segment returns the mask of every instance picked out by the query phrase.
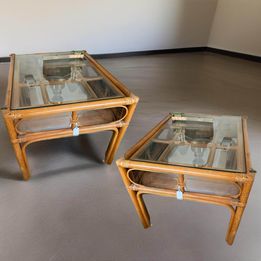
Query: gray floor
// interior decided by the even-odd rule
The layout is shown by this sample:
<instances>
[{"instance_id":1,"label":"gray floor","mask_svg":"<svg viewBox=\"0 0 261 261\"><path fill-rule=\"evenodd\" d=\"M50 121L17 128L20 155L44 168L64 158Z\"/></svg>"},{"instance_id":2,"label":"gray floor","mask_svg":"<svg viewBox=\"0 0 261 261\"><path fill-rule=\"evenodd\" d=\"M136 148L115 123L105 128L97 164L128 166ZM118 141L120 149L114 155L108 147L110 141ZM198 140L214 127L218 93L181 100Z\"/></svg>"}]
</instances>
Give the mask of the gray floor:
<instances>
[{"instance_id":1,"label":"gray floor","mask_svg":"<svg viewBox=\"0 0 261 261\"><path fill-rule=\"evenodd\" d=\"M145 197L151 215L153 227L147 230L143 229L126 192L114 163L110 167L101 163L109 135L105 133L95 134L67 139L42 142L29 147L29 155L32 174L32 179L27 182L21 181L18 166L2 120L0 120L0 235L0 261L23 260L29 261L88 260L111 260L130 261L143 260L156 261L160 260L195 261L259 261L261 257L261 181L259 176L261 172L261 64L209 53L184 54L157 55L103 60L100 62L113 73L137 95L141 98L136 113L117 154L117 158L169 112L175 111L238 115L243 114L249 116L249 132L253 166L258 172L246 210L233 246L228 246L224 240L229 216L227 209L206 204L178 201L169 198ZM5 65L1 64L1 74L6 75Z\"/></svg>"}]
</instances>

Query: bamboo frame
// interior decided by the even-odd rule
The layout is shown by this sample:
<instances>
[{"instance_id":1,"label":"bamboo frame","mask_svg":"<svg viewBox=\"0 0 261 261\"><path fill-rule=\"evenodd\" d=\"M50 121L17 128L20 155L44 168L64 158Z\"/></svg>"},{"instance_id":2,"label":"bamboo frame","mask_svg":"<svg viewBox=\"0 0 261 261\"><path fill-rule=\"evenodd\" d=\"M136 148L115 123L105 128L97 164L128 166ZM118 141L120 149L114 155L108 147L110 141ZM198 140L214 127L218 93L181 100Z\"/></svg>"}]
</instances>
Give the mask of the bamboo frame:
<instances>
[{"instance_id":1,"label":"bamboo frame","mask_svg":"<svg viewBox=\"0 0 261 261\"><path fill-rule=\"evenodd\" d=\"M125 133L133 115L139 98L132 93L121 83L104 68L99 64L84 50L79 57L86 59L106 81L110 82L111 86L123 94L123 97L96 100L65 104L61 104L53 106L30 108L12 109L11 104L12 99L13 83L15 60L15 54L11 55L7 92L5 102L5 107L2 111L4 119L15 154L22 173L23 179L27 181L30 177L30 173L26 150L29 145L36 142L41 141L73 136L73 129L77 126L79 129L79 135L88 133L92 133L104 131L112 131L112 136L105 154L105 163L110 164L113 160L114 156ZM17 126L23 120L56 115L62 113L71 113L70 126L66 128L52 130L48 130L36 132L21 132ZM114 108L124 108L124 114L117 119L105 123L83 126L79 126L79 118L77 114L80 111L96 111L104 109L114 110ZM73 57L77 57L76 53Z\"/></svg>"},{"instance_id":2,"label":"bamboo frame","mask_svg":"<svg viewBox=\"0 0 261 261\"><path fill-rule=\"evenodd\" d=\"M183 200L187 200L206 203L228 207L230 214L230 219L227 231L226 240L229 245L233 244L244 210L247 204L247 202L255 176L255 172L251 167L247 130L246 117L242 117L243 141L245 160L246 172L244 173L220 171L207 169L202 169L191 167L177 166L160 163L154 163L143 161L135 161L130 158L137 153L143 145L144 145L150 140L154 138L158 131L162 129L171 116L168 116L159 123L139 141L125 153L124 158L121 158L116 161L121 177L143 226L146 228L151 227L150 216L143 199L143 195L150 194L167 197L177 197L177 190L164 189L146 186L135 183L129 176L130 171L144 171L158 173L174 174L178 176L178 185L183 194ZM224 181L233 182L240 186L239 194L235 196L235 195L222 196L184 191L184 176L192 176L204 178L214 181Z\"/></svg>"}]
</instances>

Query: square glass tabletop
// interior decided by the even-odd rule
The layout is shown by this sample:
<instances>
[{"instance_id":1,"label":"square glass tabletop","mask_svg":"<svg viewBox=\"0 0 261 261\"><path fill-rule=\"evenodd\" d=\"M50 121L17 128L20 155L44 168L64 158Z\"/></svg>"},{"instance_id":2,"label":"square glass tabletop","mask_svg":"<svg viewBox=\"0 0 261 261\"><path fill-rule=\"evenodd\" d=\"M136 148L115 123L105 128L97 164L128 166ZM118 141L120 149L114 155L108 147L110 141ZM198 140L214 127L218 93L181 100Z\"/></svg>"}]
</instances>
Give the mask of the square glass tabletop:
<instances>
[{"instance_id":1,"label":"square glass tabletop","mask_svg":"<svg viewBox=\"0 0 261 261\"><path fill-rule=\"evenodd\" d=\"M245 172L245 158L243 136L242 118L238 116L218 116L194 114L173 114L167 123L145 144L131 157L131 160L144 161L166 164L209 169L237 172Z\"/></svg>"},{"instance_id":2,"label":"square glass tabletop","mask_svg":"<svg viewBox=\"0 0 261 261\"><path fill-rule=\"evenodd\" d=\"M56 53L33 54L25 55L15 55L13 82L11 104L11 109L25 109L62 104L74 103L105 99L119 98L124 96L104 75L100 74L92 64L85 57L83 52L79 51L74 52Z\"/></svg>"}]
</instances>

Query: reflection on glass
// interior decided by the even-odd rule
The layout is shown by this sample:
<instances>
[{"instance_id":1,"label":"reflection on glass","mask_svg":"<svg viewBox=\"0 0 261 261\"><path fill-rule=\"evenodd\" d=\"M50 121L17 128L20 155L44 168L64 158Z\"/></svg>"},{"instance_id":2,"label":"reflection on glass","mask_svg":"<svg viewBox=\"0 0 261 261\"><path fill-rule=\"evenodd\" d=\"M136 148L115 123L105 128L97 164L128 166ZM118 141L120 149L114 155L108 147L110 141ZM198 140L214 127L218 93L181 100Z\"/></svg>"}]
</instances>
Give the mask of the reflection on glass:
<instances>
[{"instance_id":1,"label":"reflection on glass","mask_svg":"<svg viewBox=\"0 0 261 261\"><path fill-rule=\"evenodd\" d=\"M206 158L205 160L203 159L204 153L208 149L200 147L197 147L191 146L191 148L194 153L194 157L193 162L192 160L193 165L198 166L204 166L206 163Z\"/></svg>"},{"instance_id":2,"label":"reflection on glass","mask_svg":"<svg viewBox=\"0 0 261 261\"><path fill-rule=\"evenodd\" d=\"M219 169L229 171L244 172L245 170L244 154L241 117L225 116L197 116L189 114L183 117L174 117L145 145L132 157L134 160L138 160L167 163L167 164L182 165L195 167Z\"/></svg>"},{"instance_id":3,"label":"reflection on glass","mask_svg":"<svg viewBox=\"0 0 261 261\"><path fill-rule=\"evenodd\" d=\"M71 66L66 65L68 64L59 65L55 63L53 64L52 62L50 65L48 61L44 61L43 66L43 74L44 78L48 81L59 80L68 80L71 76Z\"/></svg>"},{"instance_id":4,"label":"reflection on glass","mask_svg":"<svg viewBox=\"0 0 261 261\"><path fill-rule=\"evenodd\" d=\"M148 160L157 160L167 147L167 145L165 144L153 142L146 148L148 149L144 150L140 156L141 156L141 158Z\"/></svg>"},{"instance_id":5,"label":"reflection on glass","mask_svg":"<svg viewBox=\"0 0 261 261\"><path fill-rule=\"evenodd\" d=\"M61 85L50 85L50 89L51 89L53 93L53 97L51 99L52 102L55 103L59 103L63 102L62 91L65 86L66 85L59 84Z\"/></svg>"},{"instance_id":6,"label":"reflection on glass","mask_svg":"<svg viewBox=\"0 0 261 261\"><path fill-rule=\"evenodd\" d=\"M77 81L81 80L82 75L81 70L79 67L72 67L71 70L71 80L73 80Z\"/></svg>"},{"instance_id":7,"label":"reflection on glass","mask_svg":"<svg viewBox=\"0 0 261 261\"><path fill-rule=\"evenodd\" d=\"M39 86L26 86L21 89L20 103L22 107L23 106L29 105L32 106L36 105L36 106L44 104L44 102L42 96L41 87Z\"/></svg>"},{"instance_id":8,"label":"reflection on glass","mask_svg":"<svg viewBox=\"0 0 261 261\"><path fill-rule=\"evenodd\" d=\"M122 93L114 87L112 83L104 79L88 61L81 52L70 52L68 53L57 53L26 55L16 55L15 60L12 100L12 109L17 109L64 103L69 103L87 101L92 100L114 98L119 97L123 97Z\"/></svg>"},{"instance_id":9,"label":"reflection on glass","mask_svg":"<svg viewBox=\"0 0 261 261\"><path fill-rule=\"evenodd\" d=\"M159 140L169 140L173 139L174 136L176 132L176 130L171 128L164 128L159 134L157 137Z\"/></svg>"},{"instance_id":10,"label":"reflection on glass","mask_svg":"<svg viewBox=\"0 0 261 261\"><path fill-rule=\"evenodd\" d=\"M24 81L27 85L29 88L30 85L34 85L36 82L36 81L33 76L32 74L27 74L26 76L25 74Z\"/></svg>"},{"instance_id":11,"label":"reflection on glass","mask_svg":"<svg viewBox=\"0 0 261 261\"><path fill-rule=\"evenodd\" d=\"M197 166L204 166L207 162L208 157L209 153L209 148L192 147L189 145L179 145L175 147L174 147L172 151L167 155L166 160L166 161L170 163L183 164L193 164Z\"/></svg>"},{"instance_id":12,"label":"reflection on glass","mask_svg":"<svg viewBox=\"0 0 261 261\"><path fill-rule=\"evenodd\" d=\"M183 123L182 129L184 129L186 142L187 141L194 144L199 143L206 144L212 141L214 132L213 127L213 122L185 122L187 123Z\"/></svg>"},{"instance_id":13,"label":"reflection on glass","mask_svg":"<svg viewBox=\"0 0 261 261\"><path fill-rule=\"evenodd\" d=\"M96 81L92 81L88 82L91 87L95 93L96 93L97 97L112 97L117 95L117 91L116 90L111 88L107 81L103 80L98 80Z\"/></svg>"},{"instance_id":14,"label":"reflection on glass","mask_svg":"<svg viewBox=\"0 0 261 261\"><path fill-rule=\"evenodd\" d=\"M49 85L47 88L47 92L50 102L54 103L58 103L67 102L73 100L84 101L91 97L93 97L92 93L87 89L79 82L68 82L70 83L65 83L53 85Z\"/></svg>"},{"instance_id":15,"label":"reflection on glass","mask_svg":"<svg viewBox=\"0 0 261 261\"><path fill-rule=\"evenodd\" d=\"M41 87L38 85L37 84L35 79L33 75L31 74L26 74L24 77L24 84L25 84L21 90L22 95L20 97L20 104L24 105L28 104L33 105L43 104L44 102L42 96Z\"/></svg>"},{"instance_id":16,"label":"reflection on glass","mask_svg":"<svg viewBox=\"0 0 261 261\"><path fill-rule=\"evenodd\" d=\"M223 169L232 169L230 170L236 169L237 166L235 165L237 164L236 157L236 151L234 150L230 150L223 148L221 149L217 149L215 155L214 161L213 163L213 167L219 167Z\"/></svg>"}]
</instances>

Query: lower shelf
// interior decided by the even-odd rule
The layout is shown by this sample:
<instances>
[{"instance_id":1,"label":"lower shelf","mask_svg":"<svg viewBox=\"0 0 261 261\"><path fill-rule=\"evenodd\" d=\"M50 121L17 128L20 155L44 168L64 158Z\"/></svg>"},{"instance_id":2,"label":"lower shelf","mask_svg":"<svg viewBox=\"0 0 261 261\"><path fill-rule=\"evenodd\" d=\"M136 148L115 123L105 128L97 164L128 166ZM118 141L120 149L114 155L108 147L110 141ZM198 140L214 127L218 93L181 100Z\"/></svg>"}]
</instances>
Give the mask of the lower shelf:
<instances>
[{"instance_id":1,"label":"lower shelf","mask_svg":"<svg viewBox=\"0 0 261 261\"><path fill-rule=\"evenodd\" d=\"M19 134L23 134L28 133L45 131L61 129L70 128L71 124L71 113L65 113L48 116L45 116L36 118L36 117L21 120L17 123L16 128ZM109 123L115 121L120 120L122 116L120 109L124 108L114 108L112 109L103 109L88 111L82 111L78 112L78 126L87 126L103 124Z\"/></svg>"},{"instance_id":2,"label":"lower shelf","mask_svg":"<svg viewBox=\"0 0 261 261\"><path fill-rule=\"evenodd\" d=\"M206 179L195 177L185 175L184 181L185 185L185 191L188 192L207 194L211 195L224 196L229 196L235 198L239 196L241 191L240 187L237 183L231 182L221 181ZM128 175L131 182L137 185L153 188L160 189L166 189L176 191L178 183L178 175L172 174L159 173L140 171L133 170Z\"/></svg>"}]
</instances>

